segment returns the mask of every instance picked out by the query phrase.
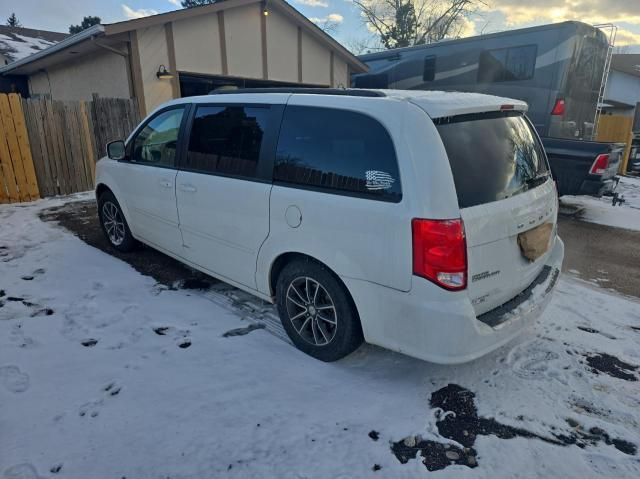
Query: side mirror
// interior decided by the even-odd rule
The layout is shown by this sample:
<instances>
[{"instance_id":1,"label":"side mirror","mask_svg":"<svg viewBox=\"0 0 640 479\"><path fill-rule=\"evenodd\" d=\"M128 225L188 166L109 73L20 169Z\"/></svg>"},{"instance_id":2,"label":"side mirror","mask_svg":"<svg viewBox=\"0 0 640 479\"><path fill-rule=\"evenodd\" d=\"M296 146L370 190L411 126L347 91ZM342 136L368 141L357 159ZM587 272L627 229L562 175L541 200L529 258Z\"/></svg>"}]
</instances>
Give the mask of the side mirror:
<instances>
[{"instance_id":1,"label":"side mirror","mask_svg":"<svg viewBox=\"0 0 640 479\"><path fill-rule=\"evenodd\" d=\"M108 143L106 149L108 158L115 160L123 160L126 155L125 145L124 141L120 140L116 140Z\"/></svg>"}]
</instances>

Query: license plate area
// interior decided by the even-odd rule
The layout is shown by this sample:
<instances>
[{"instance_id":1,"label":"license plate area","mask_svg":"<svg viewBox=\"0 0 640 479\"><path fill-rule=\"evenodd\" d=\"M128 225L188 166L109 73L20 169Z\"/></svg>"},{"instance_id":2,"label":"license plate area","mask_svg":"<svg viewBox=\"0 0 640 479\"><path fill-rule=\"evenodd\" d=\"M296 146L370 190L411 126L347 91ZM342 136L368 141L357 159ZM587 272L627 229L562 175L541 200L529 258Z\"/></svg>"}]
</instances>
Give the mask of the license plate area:
<instances>
[{"instance_id":1,"label":"license plate area","mask_svg":"<svg viewBox=\"0 0 640 479\"><path fill-rule=\"evenodd\" d=\"M517 239L520 250L523 257L530 262L533 262L546 254L550 247L554 227L552 223L547 222L537 226L525 232L519 233Z\"/></svg>"}]
</instances>

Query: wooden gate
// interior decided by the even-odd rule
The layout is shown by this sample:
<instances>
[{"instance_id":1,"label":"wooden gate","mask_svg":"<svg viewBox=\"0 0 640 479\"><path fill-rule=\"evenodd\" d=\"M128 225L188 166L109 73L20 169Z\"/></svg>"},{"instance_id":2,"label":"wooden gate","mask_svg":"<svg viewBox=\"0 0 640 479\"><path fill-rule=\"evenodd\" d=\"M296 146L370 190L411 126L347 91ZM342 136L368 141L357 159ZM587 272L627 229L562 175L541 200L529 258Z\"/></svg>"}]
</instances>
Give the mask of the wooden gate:
<instances>
[{"instance_id":1,"label":"wooden gate","mask_svg":"<svg viewBox=\"0 0 640 479\"><path fill-rule=\"evenodd\" d=\"M32 158L29 138L25 123L20 96L16 94L0 94L0 203L28 201L38 199L40 195Z\"/></svg>"},{"instance_id":2,"label":"wooden gate","mask_svg":"<svg viewBox=\"0 0 640 479\"><path fill-rule=\"evenodd\" d=\"M622 174L626 173L627 166L633 135L632 131L633 125L633 117L618 115L602 115L599 119L597 134L597 141L608 142L614 142L625 143L626 145L622 160L619 166L618 172Z\"/></svg>"}]
</instances>

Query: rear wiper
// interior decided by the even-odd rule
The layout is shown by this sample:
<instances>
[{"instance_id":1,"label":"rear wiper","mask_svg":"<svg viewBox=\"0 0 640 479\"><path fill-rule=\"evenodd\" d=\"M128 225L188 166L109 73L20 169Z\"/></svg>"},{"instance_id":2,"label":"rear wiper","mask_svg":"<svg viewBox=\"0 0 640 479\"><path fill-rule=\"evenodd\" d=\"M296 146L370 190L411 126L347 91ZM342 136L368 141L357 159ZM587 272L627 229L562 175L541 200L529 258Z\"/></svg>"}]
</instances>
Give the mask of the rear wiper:
<instances>
[{"instance_id":1,"label":"rear wiper","mask_svg":"<svg viewBox=\"0 0 640 479\"><path fill-rule=\"evenodd\" d=\"M548 173L544 173L535 177L530 178L524 181L529 188L533 188L539 185L544 183L549 177L550 176Z\"/></svg>"}]
</instances>

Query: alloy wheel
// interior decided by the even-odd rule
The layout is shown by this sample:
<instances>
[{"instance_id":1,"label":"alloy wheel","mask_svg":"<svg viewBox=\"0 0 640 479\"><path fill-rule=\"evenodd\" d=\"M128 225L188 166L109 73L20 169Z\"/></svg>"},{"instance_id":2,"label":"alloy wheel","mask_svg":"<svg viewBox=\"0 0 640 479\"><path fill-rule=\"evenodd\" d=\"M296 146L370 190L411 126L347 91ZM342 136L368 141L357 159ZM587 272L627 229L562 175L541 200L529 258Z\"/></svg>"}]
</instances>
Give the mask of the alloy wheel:
<instances>
[{"instance_id":1,"label":"alloy wheel","mask_svg":"<svg viewBox=\"0 0 640 479\"><path fill-rule=\"evenodd\" d=\"M286 307L289 320L300 337L314 346L326 346L332 341L336 334L338 317L335 305L327 290L317 281L309 277L298 277L289 284L286 294Z\"/></svg>"},{"instance_id":2,"label":"alloy wheel","mask_svg":"<svg viewBox=\"0 0 640 479\"><path fill-rule=\"evenodd\" d=\"M123 216L118 206L110 201L106 201L102 207L102 211L103 225L110 241L114 246L118 246L122 244L125 238L125 225Z\"/></svg>"}]
</instances>

